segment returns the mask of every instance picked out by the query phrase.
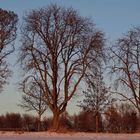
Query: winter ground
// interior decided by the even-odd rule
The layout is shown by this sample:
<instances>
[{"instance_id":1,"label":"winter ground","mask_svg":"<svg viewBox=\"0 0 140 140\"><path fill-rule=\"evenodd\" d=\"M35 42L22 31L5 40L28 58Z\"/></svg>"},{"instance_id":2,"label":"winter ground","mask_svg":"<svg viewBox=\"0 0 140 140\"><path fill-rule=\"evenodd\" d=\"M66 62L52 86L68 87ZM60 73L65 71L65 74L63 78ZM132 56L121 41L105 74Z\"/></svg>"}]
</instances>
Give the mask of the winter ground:
<instances>
[{"instance_id":1,"label":"winter ground","mask_svg":"<svg viewBox=\"0 0 140 140\"><path fill-rule=\"evenodd\" d=\"M8 132L0 132L0 140L140 140L140 133L134 134L104 134L100 133L102 134L88 133L64 133L66 134L61 133L57 133L43 132L35 133L37 132L28 133L24 133Z\"/></svg>"}]
</instances>

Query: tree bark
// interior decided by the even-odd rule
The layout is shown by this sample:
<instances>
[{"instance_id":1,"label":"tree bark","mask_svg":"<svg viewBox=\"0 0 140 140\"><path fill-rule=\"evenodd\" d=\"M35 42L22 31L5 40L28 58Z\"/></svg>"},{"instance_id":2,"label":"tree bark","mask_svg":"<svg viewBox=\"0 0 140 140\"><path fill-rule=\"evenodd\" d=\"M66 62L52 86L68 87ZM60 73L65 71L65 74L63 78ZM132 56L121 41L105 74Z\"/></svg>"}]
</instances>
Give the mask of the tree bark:
<instances>
[{"instance_id":1,"label":"tree bark","mask_svg":"<svg viewBox=\"0 0 140 140\"><path fill-rule=\"evenodd\" d=\"M39 132L41 129L41 115L39 113L38 120L38 126L37 131Z\"/></svg>"},{"instance_id":2,"label":"tree bark","mask_svg":"<svg viewBox=\"0 0 140 140\"><path fill-rule=\"evenodd\" d=\"M53 114L53 118L52 127L51 131L54 131L55 132L59 130L59 123L60 119L59 121L60 117L60 113L58 112L54 112Z\"/></svg>"},{"instance_id":3,"label":"tree bark","mask_svg":"<svg viewBox=\"0 0 140 140\"><path fill-rule=\"evenodd\" d=\"M99 131L99 117L97 113L96 115L96 133L100 132Z\"/></svg>"}]
</instances>

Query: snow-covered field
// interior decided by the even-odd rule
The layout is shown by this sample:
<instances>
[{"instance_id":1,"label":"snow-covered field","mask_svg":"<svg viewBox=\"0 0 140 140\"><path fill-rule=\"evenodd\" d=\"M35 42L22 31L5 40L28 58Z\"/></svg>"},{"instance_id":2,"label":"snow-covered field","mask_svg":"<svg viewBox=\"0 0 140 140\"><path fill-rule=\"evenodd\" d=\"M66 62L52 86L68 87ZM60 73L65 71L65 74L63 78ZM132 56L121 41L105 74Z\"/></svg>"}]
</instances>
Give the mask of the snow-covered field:
<instances>
[{"instance_id":1,"label":"snow-covered field","mask_svg":"<svg viewBox=\"0 0 140 140\"><path fill-rule=\"evenodd\" d=\"M100 134L90 133L65 133L67 134L59 133L42 132L36 133L37 132L28 133L23 133L21 134L13 132L5 132L7 133L0 132L0 140L140 140L140 134L106 134L98 133Z\"/></svg>"}]
</instances>

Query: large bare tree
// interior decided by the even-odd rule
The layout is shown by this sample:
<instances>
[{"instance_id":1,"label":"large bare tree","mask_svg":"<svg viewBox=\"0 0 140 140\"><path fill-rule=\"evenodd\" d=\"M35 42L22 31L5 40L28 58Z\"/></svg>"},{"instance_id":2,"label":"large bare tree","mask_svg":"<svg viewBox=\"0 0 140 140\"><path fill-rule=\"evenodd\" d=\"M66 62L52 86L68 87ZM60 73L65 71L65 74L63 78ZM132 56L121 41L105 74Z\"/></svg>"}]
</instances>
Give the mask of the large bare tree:
<instances>
[{"instance_id":1,"label":"large bare tree","mask_svg":"<svg viewBox=\"0 0 140 140\"><path fill-rule=\"evenodd\" d=\"M18 18L17 16L14 12L10 11L4 10L0 8L0 93L2 89L4 84L6 83L7 77L11 76L10 75L10 70L8 68L8 64L6 63L6 59L8 55L12 53L14 50L13 42L16 38L16 33L17 27L16 29Z\"/></svg>"},{"instance_id":2,"label":"large bare tree","mask_svg":"<svg viewBox=\"0 0 140 140\"><path fill-rule=\"evenodd\" d=\"M23 83L25 83L25 87L32 81L36 82L42 90L44 94L44 99L49 107L53 114L53 123L52 127L55 132L59 126L59 120L60 114L66 110L67 105L70 100L75 94L91 62L97 64L98 60L98 57L101 57L100 53L104 44L103 33L97 30L94 25L90 20L79 15L76 11L71 8L67 8L60 7L56 5L51 5L47 7L33 10L27 14L24 18L22 30L22 44L20 58L25 71L26 72Z\"/></svg>"},{"instance_id":3,"label":"large bare tree","mask_svg":"<svg viewBox=\"0 0 140 140\"><path fill-rule=\"evenodd\" d=\"M128 100L136 107L140 114L140 27L135 27L128 31L126 35L125 35L116 42L116 46L115 44L111 49L112 54L111 59L112 68L111 72L114 74L115 84L117 88L117 93L121 95L127 100Z\"/></svg>"}]
</instances>

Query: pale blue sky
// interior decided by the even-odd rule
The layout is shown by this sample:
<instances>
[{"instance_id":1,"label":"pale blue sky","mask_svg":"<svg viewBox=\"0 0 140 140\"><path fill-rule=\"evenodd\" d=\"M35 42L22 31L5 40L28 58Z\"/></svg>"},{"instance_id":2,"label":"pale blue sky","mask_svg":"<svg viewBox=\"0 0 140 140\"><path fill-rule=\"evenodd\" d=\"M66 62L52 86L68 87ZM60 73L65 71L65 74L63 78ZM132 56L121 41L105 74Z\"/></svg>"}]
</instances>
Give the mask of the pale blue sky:
<instances>
[{"instance_id":1,"label":"pale blue sky","mask_svg":"<svg viewBox=\"0 0 140 140\"><path fill-rule=\"evenodd\" d=\"M18 14L20 21L22 16L25 12L35 8L42 7L46 6L51 3L56 3L63 6L68 7L72 6L74 9L78 10L81 15L86 16L92 18L92 19L98 28L102 30L106 35L106 37L108 41L112 41L118 38L119 37L133 26L140 26L140 0L0 0L0 8L11 10ZM8 58L10 63L11 63L11 67L14 73L12 78L10 78L10 84L6 86L5 87L4 92L0 94L0 114L3 114L7 112L23 112L17 105L19 102L21 95L19 91L18 92L17 84L16 84L20 78L20 69L19 67L14 65L16 60L16 58L15 53ZM19 40L20 39L17 39L15 48L18 49L19 45L20 45ZM75 109L72 109L72 112L76 112L77 108L75 106ZM74 108L74 106L71 107Z\"/></svg>"}]
</instances>

